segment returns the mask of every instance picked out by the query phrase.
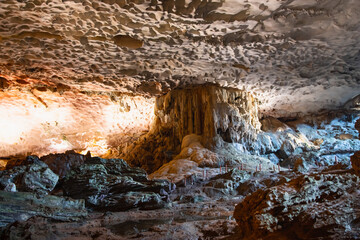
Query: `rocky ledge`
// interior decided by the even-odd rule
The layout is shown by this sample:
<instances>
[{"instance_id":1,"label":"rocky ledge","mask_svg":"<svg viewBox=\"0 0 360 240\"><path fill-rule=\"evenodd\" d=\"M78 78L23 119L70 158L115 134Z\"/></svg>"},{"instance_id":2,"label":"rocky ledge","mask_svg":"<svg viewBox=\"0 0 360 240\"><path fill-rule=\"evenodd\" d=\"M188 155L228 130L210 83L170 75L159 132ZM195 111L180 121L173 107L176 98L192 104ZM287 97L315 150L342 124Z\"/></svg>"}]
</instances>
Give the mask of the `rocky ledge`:
<instances>
[{"instance_id":1,"label":"rocky ledge","mask_svg":"<svg viewBox=\"0 0 360 240\"><path fill-rule=\"evenodd\" d=\"M169 195L175 186L166 180L148 180L145 171L139 168L131 168L123 159L105 159L94 157L85 161L83 165L75 168L67 174L62 185L64 190L64 194L76 199L85 199L87 206L100 210L110 210L114 211L125 210L136 207L143 209L151 209L160 208L165 206Z\"/></svg>"},{"instance_id":2,"label":"rocky ledge","mask_svg":"<svg viewBox=\"0 0 360 240\"><path fill-rule=\"evenodd\" d=\"M87 216L87 209L121 211L134 208L145 209L157 209L166 206L169 199L169 194L174 190L175 185L166 180L148 180L146 172L139 168L132 168L123 159L104 159L97 157L91 157L90 154L83 155L72 152L46 156L41 158L50 163L49 165L42 161L36 156L29 156L25 159L9 165L9 169L0 172L0 220L0 227L13 222L26 220L33 216L40 216L58 220L78 220L82 217ZM68 160L54 163L54 159ZM62 179L55 173L60 173ZM23 165L16 166L18 162Z\"/></svg>"}]
</instances>

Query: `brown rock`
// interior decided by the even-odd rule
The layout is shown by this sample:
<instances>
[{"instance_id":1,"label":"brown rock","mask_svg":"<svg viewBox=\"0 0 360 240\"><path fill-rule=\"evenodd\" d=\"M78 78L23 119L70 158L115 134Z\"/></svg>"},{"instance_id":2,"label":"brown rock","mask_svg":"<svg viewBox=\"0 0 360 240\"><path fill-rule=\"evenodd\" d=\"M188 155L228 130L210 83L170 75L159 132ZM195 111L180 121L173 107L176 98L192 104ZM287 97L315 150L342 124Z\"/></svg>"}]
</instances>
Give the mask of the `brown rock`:
<instances>
[{"instance_id":1,"label":"brown rock","mask_svg":"<svg viewBox=\"0 0 360 240\"><path fill-rule=\"evenodd\" d=\"M143 41L139 40L129 36L125 35L117 35L113 37L113 40L115 44L121 47L127 47L133 49L141 48L143 45Z\"/></svg>"},{"instance_id":2,"label":"brown rock","mask_svg":"<svg viewBox=\"0 0 360 240\"><path fill-rule=\"evenodd\" d=\"M351 157L352 168L354 169L356 174L360 176L360 151L357 152L353 155Z\"/></svg>"},{"instance_id":3,"label":"brown rock","mask_svg":"<svg viewBox=\"0 0 360 240\"><path fill-rule=\"evenodd\" d=\"M360 176L360 151L356 152L355 153L355 154L351 156L351 159L352 167L355 171L356 174ZM358 119L355 124L355 130L356 128L359 132L359 137L360 135L360 119Z\"/></svg>"},{"instance_id":4,"label":"brown rock","mask_svg":"<svg viewBox=\"0 0 360 240\"><path fill-rule=\"evenodd\" d=\"M270 131L272 132L283 131L290 128L284 123L273 117L269 117L262 120L261 121L261 126L262 124L261 130L262 130L266 132Z\"/></svg>"},{"instance_id":5,"label":"brown rock","mask_svg":"<svg viewBox=\"0 0 360 240\"><path fill-rule=\"evenodd\" d=\"M319 146L324 142L324 140L320 138L316 139L313 141L314 145Z\"/></svg>"},{"instance_id":6,"label":"brown rock","mask_svg":"<svg viewBox=\"0 0 360 240\"><path fill-rule=\"evenodd\" d=\"M9 83L7 79L2 77L0 77L0 89L5 89L9 87Z\"/></svg>"},{"instance_id":7,"label":"brown rock","mask_svg":"<svg viewBox=\"0 0 360 240\"><path fill-rule=\"evenodd\" d=\"M235 207L234 217L239 225L239 235L237 239L358 239L360 235L359 220L360 222L360 203L358 200L360 194L357 190L360 182L359 178L355 175L344 172L340 174L303 175L287 183L270 188L265 189L261 189L249 195Z\"/></svg>"},{"instance_id":8,"label":"brown rock","mask_svg":"<svg viewBox=\"0 0 360 240\"><path fill-rule=\"evenodd\" d=\"M338 137L338 139L342 140L353 139L353 135L349 134L340 134Z\"/></svg>"},{"instance_id":9,"label":"brown rock","mask_svg":"<svg viewBox=\"0 0 360 240\"><path fill-rule=\"evenodd\" d=\"M355 125L355 129L359 132L359 139L360 137L360 118L356 121Z\"/></svg>"},{"instance_id":10,"label":"brown rock","mask_svg":"<svg viewBox=\"0 0 360 240\"><path fill-rule=\"evenodd\" d=\"M163 164L172 160L172 156L180 152L181 143L184 137L191 134L195 134L201 136L201 144L206 148L213 149L225 142L232 143L240 143L247 147L256 141L257 132L260 130L260 123L258 119L258 101L249 93L245 91L237 89L220 87L213 84L197 85L174 90L156 99L155 108L155 119L152 128L147 136L143 138L130 149L125 159L132 164L145 168L147 171L152 172L159 168Z\"/></svg>"},{"instance_id":11,"label":"brown rock","mask_svg":"<svg viewBox=\"0 0 360 240\"><path fill-rule=\"evenodd\" d=\"M45 162L49 167L49 168L62 178L72 169L70 168L74 168L83 164L84 162L88 157L84 155L76 153L77 152L71 151L66 151L65 153L53 154L51 154L41 157L41 161Z\"/></svg>"}]
</instances>

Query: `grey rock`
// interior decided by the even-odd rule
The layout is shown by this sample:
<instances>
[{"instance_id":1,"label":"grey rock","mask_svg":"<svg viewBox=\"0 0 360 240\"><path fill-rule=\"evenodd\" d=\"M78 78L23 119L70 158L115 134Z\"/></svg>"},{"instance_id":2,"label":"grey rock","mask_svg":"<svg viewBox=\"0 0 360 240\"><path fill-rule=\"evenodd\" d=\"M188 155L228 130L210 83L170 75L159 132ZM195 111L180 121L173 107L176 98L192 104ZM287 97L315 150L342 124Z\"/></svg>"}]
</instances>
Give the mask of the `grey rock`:
<instances>
[{"instance_id":1,"label":"grey rock","mask_svg":"<svg viewBox=\"0 0 360 240\"><path fill-rule=\"evenodd\" d=\"M74 220L78 220L87 215L87 211L85 208L84 200L74 200L66 198L49 195L40 197L33 193L23 192L12 192L0 191L0 228L10 223L17 221L24 221L33 216L42 216L64 221Z\"/></svg>"},{"instance_id":2,"label":"grey rock","mask_svg":"<svg viewBox=\"0 0 360 240\"><path fill-rule=\"evenodd\" d=\"M16 192L17 190L16 189L16 185L14 183L10 182L11 183L8 183L4 189L4 191L11 192Z\"/></svg>"},{"instance_id":3,"label":"grey rock","mask_svg":"<svg viewBox=\"0 0 360 240\"><path fill-rule=\"evenodd\" d=\"M34 163L27 165L17 166L11 169L2 171L0 173L0 185L1 189L5 189L10 183L14 183L19 191L32 192L43 195L47 194L54 189L58 181L59 177L53 172L48 167L45 163L36 160Z\"/></svg>"},{"instance_id":4,"label":"grey rock","mask_svg":"<svg viewBox=\"0 0 360 240\"><path fill-rule=\"evenodd\" d=\"M133 208L138 208L141 210L149 210L161 208L166 206L166 202L162 200L160 195L153 192L128 192L121 194L112 194L105 197L101 199L96 202L99 207L96 208L99 210L118 211L122 211L127 210Z\"/></svg>"},{"instance_id":5,"label":"grey rock","mask_svg":"<svg viewBox=\"0 0 360 240\"><path fill-rule=\"evenodd\" d=\"M131 168L123 159L104 159L96 157L87 159L84 165L75 168L68 173L64 179L62 185L65 195L70 196L76 199L85 199L88 206L98 210L103 210L120 211L132 208L148 209L152 209L164 207L173 188L172 184L166 180L155 180L151 181L147 179L146 172L138 168Z\"/></svg>"},{"instance_id":6,"label":"grey rock","mask_svg":"<svg viewBox=\"0 0 360 240\"><path fill-rule=\"evenodd\" d=\"M281 174L264 174L259 172L254 174L254 177L240 183L236 190L237 191L239 195L241 195L245 196L254 192L258 190L259 189L264 189L272 187L286 182L289 181L289 178L292 177L292 173L286 173L290 176L288 176L284 173L280 175Z\"/></svg>"}]
</instances>

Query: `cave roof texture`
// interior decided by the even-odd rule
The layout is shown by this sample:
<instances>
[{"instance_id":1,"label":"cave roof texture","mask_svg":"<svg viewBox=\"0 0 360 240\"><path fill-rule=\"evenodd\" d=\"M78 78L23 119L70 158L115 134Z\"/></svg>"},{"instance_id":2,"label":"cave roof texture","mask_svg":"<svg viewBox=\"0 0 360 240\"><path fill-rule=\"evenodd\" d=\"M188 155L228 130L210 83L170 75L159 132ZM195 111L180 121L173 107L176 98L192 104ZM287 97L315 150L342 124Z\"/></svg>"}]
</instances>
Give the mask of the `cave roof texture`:
<instances>
[{"instance_id":1,"label":"cave roof texture","mask_svg":"<svg viewBox=\"0 0 360 240\"><path fill-rule=\"evenodd\" d=\"M0 6L0 75L12 84L24 87L25 83L32 85L58 86L95 92L121 92L152 97L161 95L176 87L210 82L224 86L245 89L254 93L260 99L260 111L274 115L282 115L304 112L313 112L340 107L347 101L358 94L360 89L360 1L355 0L197 0L56 0L2 0Z\"/></svg>"}]
</instances>

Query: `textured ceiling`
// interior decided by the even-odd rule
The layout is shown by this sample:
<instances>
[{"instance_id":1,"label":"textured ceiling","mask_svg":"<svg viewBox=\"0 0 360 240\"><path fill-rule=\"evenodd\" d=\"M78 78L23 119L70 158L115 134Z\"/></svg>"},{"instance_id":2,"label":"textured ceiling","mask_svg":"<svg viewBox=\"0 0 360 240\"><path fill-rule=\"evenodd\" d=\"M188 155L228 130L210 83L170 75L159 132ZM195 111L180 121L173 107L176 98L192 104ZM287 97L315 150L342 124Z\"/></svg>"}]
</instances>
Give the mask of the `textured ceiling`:
<instances>
[{"instance_id":1,"label":"textured ceiling","mask_svg":"<svg viewBox=\"0 0 360 240\"><path fill-rule=\"evenodd\" d=\"M261 101L260 110L275 115L284 115L338 107L360 92L360 0L266 0L224 0L220 1L182 0L146 1L142 0L60 1L31 0L27 1L2 0L0 6L0 75L6 79L0 82L2 86L29 88L56 86L61 89L100 92L123 92L156 96L178 86L194 83L215 82L221 85L247 89L254 92Z\"/></svg>"}]
</instances>

